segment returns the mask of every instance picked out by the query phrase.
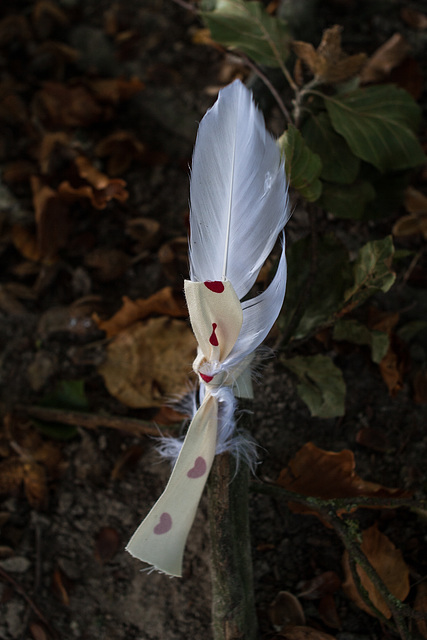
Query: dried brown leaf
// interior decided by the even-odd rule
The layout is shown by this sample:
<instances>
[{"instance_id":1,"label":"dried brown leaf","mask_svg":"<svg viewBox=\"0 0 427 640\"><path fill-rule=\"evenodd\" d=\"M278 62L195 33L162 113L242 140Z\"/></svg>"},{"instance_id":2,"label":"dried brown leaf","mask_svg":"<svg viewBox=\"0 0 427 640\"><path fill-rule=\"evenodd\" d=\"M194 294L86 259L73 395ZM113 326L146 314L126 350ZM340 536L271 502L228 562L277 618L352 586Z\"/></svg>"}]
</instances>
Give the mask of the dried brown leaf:
<instances>
[{"instance_id":1,"label":"dried brown leaf","mask_svg":"<svg viewBox=\"0 0 427 640\"><path fill-rule=\"evenodd\" d=\"M334 597L331 595L326 595L321 598L318 607L319 614L321 619L328 627L336 629L341 629L342 627L341 621L339 617Z\"/></svg>"},{"instance_id":2,"label":"dried brown leaf","mask_svg":"<svg viewBox=\"0 0 427 640\"><path fill-rule=\"evenodd\" d=\"M410 186L405 190L404 205L408 212L414 214L420 214L427 213L427 196L418 190Z\"/></svg>"},{"instance_id":3,"label":"dried brown leaf","mask_svg":"<svg viewBox=\"0 0 427 640\"><path fill-rule=\"evenodd\" d=\"M97 190L103 190L109 185L109 178L95 167L89 159L82 155L80 155L75 158L74 162L79 176L85 180Z\"/></svg>"},{"instance_id":4,"label":"dried brown leaf","mask_svg":"<svg viewBox=\"0 0 427 640\"><path fill-rule=\"evenodd\" d=\"M47 81L43 83L42 89L35 94L32 105L33 114L50 128L59 127L84 127L103 120L103 110L89 90L84 86L79 84L73 85L67 85L57 82Z\"/></svg>"},{"instance_id":5,"label":"dried brown leaf","mask_svg":"<svg viewBox=\"0 0 427 640\"><path fill-rule=\"evenodd\" d=\"M177 237L162 245L158 252L158 256L163 272L170 282L174 284L177 289L182 280L182 274L188 273L188 239L185 237Z\"/></svg>"},{"instance_id":6,"label":"dried brown leaf","mask_svg":"<svg viewBox=\"0 0 427 640\"><path fill-rule=\"evenodd\" d=\"M423 30L427 29L427 15L409 7L405 7L401 9L400 15L403 21L411 27L418 30Z\"/></svg>"},{"instance_id":7,"label":"dried brown leaf","mask_svg":"<svg viewBox=\"0 0 427 640\"><path fill-rule=\"evenodd\" d=\"M8 315L13 316L21 316L27 313L25 306L9 291L7 289L5 285L0 285L0 309Z\"/></svg>"},{"instance_id":8,"label":"dried brown leaf","mask_svg":"<svg viewBox=\"0 0 427 640\"><path fill-rule=\"evenodd\" d=\"M362 532L362 540L361 549L392 595L402 601L407 597L410 588L409 581L409 571L401 552L389 539L386 535L379 531L376 524ZM389 607L384 599L360 565L356 565L356 570L362 585L367 592L372 603L386 618L391 618L391 613ZM342 586L347 596L355 602L357 606L371 615L375 616L374 612L363 600L357 590L350 568L348 553L346 550L343 557L343 565L346 579Z\"/></svg>"},{"instance_id":9,"label":"dried brown leaf","mask_svg":"<svg viewBox=\"0 0 427 640\"><path fill-rule=\"evenodd\" d=\"M109 392L121 402L128 406L137 408L161 406L167 398L185 392L188 384L191 363L194 359L196 343L193 333L184 322L162 317L136 324L118 334L108 346L106 361L97 369L104 379Z\"/></svg>"},{"instance_id":10,"label":"dried brown leaf","mask_svg":"<svg viewBox=\"0 0 427 640\"><path fill-rule=\"evenodd\" d=\"M31 176L31 184L37 229L37 242L39 251L42 256L49 259L55 258L59 249L65 246L67 242L70 229L70 223L68 215L68 207L61 196L48 185L44 183L38 176Z\"/></svg>"},{"instance_id":11,"label":"dried brown leaf","mask_svg":"<svg viewBox=\"0 0 427 640\"><path fill-rule=\"evenodd\" d=\"M366 61L366 54L363 53L349 56L341 49L341 32L342 28L337 24L323 32L322 40L317 50L309 43L298 41L292 42L292 47L295 53L308 67L314 76L319 80L326 83L334 84L342 82L356 75L360 72Z\"/></svg>"},{"instance_id":12,"label":"dried brown leaf","mask_svg":"<svg viewBox=\"0 0 427 640\"><path fill-rule=\"evenodd\" d=\"M395 488L388 488L376 483L364 480L357 475L355 469L355 460L353 452L349 450L343 450L339 452L326 451L316 447L313 443L309 442L302 447L290 462L287 468L282 470L276 483L289 490L305 495L328 499L333 498L347 498L361 496L368 496L372 498L398 497L407 496L408 492ZM315 510L296 503L290 503L290 508L295 512L317 515Z\"/></svg>"},{"instance_id":13,"label":"dried brown leaf","mask_svg":"<svg viewBox=\"0 0 427 640\"><path fill-rule=\"evenodd\" d=\"M402 344L393 331L399 320L399 313L395 312L383 312L373 307L369 311L369 320L368 324L370 329L381 331L388 334L390 341L389 347L386 354L379 364L380 373L389 390L390 396L395 397L399 391L403 388L403 378L406 367L405 358L402 349Z\"/></svg>"},{"instance_id":14,"label":"dried brown leaf","mask_svg":"<svg viewBox=\"0 0 427 640\"><path fill-rule=\"evenodd\" d=\"M341 585L341 580L337 574L333 571L327 571L309 580L298 584L298 597L308 599L319 599L327 595L331 595L336 592Z\"/></svg>"},{"instance_id":15,"label":"dried brown leaf","mask_svg":"<svg viewBox=\"0 0 427 640\"><path fill-rule=\"evenodd\" d=\"M304 625L306 621L303 609L297 597L291 593L286 591L280 591L276 597L270 605L268 611L269 618L271 623L277 631L285 628L289 626Z\"/></svg>"},{"instance_id":16,"label":"dried brown leaf","mask_svg":"<svg viewBox=\"0 0 427 640\"><path fill-rule=\"evenodd\" d=\"M137 251L141 252L147 249L151 249L157 245L161 236L161 225L157 220L145 217L139 217L137 218L132 218L126 222L126 233L131 237L137 241Z\"/></svg>"},{"instance_id":17,"label":"dried brown leaf","mask_svg":"<svg viewBox=\"0 0 427 640\"><path fill-rule=\"evenodd\" d=\"M361 83L376 83L388 77L393 69L400 65L409 53L410 48L404 37L400 33L396 33L372 54L374 55L369 58L360 75Z\"/></svg>"},{"instance_id":18,"label":"dried brown leaf","mask_svg":"<svg viewBox=\"0 0 427 640\"><path fill-rule=\"evenodd\" d=\"M123 276L126 272L130 265L130 258L126 253L118 249L97 248L88 253L84 258L85 265L95 270L95 278L102 282L109 282L117 279Z\"/></svg>"},{"instance_id":19,"label":"dried brown leaf","mask_svg":"<svg viewBox=\"0 0 427 640\"><path fill-rule=\"evenodd\" d=\"M387 452L390 448L389 440L385 431L379 428L373 427L364 427L360 429L356 435L356 442L360 445L378 452Z\"/></svg>"},{"instance_id":20,"label":"dried brown leaf","mask_svg":"<svg viewBox=\"0 0 427 640\"><path fill-rule=\"evenodd\" d=\"M98 326L101 330L105 331L108 337L112 337L131 326L136 322L154 314L165 315L176 318L187 317L188 313L183 296L178 294L170 287L165 287L146 299L131 300L126 296L122 297L123 305L119 311L111 318L105 321L98 321Z\"/></svg>"},{"instance_id":21,"label":"dried brown leaf","mask_svg":"<svg viewBox=\"0 0 427 640\"><path fill-rule=\"evenodd\" d=\"M50 636L47 633L44 627L38 622L31 622L29 626L29 629L33 640L50 640Z\"/></svg>"},{"instance_id":22,"label":"dried brown leaf","mask_svg":"<svg viewBox=\"0 0 427 640\"><path fill-rule=\"evenodd\" d=\"M120 537L116 529L109 527L103 527L98 533L95 540L95 559L102 564L109 562L116 554L120 547Z\"/></svg>"},{"instance_id":23,"label":"dried brown leaf","mask_svg":"<svg viewBox=\"0 0 427 640\"><path fill-rule=\"evenodd\" d=\"M99 100L113 105L122 100L128 100L135 95L143 90L146 86L139 78L135 77L128 79L121 77L115 78L93 80L89 85Z\"/></svg>"},{"instance_id":24,"label":"dried brown leaf","mask_svg":"<svg viewBox=\"0 0 427 640\"><path fill-rule=\"evenodd\" d=\"M140 445L133 445L128 448L121 454L117 460L111 473L111 479L116 480L120 479L129 471L134 469L144 452L144 447Z\"/></svg>"},{"instance_id":25,"label":"dried brown leaf","mask_svg":"<svg viewBox=\"0 0 427 640\"><path fill-rule=\"evenodd\" d=\"M20 459L16 457L12 457L0 461L0 494L8 494L18 489L22 482L24 477L24 470L23 465Z\"/></svg>"},{"instance_id":26,"label":"dried brown leaf","mask_svg":"<svg viewBox=\"0 0 427 640\"><path fill-rule=\"evenodd\" d=\"M35 164L30 161L24 160L18 160L8 164L4 169L2 173L2 177L4 181L9 184L14 184L28 181L31 175L37 171Z\"/></svg>"},{"instance_id":27,"label":"dried brown leaf","mask_svg":"<svg viewBox=\"0 0 427 640\"><path fill-rule=\"evenodd\" d=\"M25 494L30 505L36 509L42 508L46 503L48 493L46 475L44 467L36 462L26 462L23 466L23 478Z\"/></svg>"},{"instance_id":28,"label":"dried brown leaf","mask_svg":"<svg viewBox=\"0 0 427 640\"><path fill-rule=\"evenodd\" d=\"M115 199L120 202L124 202L128 199L129 195L125 188L126 183L123 179L109 179L106 187L98 190L88 184L77 187L73 187L68 181L62 181L58 188L58 192L65 200L88 199L94 208L101 210L104 209L111 200Z\"/></svg>"},{"instance_id":29,"label":"dried brown leaf","mask_svg":"<svg viewBox=\"0 0 427 640\"><path fill-rule=\"evenodd\" d=\"M153 421L158 425L167 426L183 422L186 418L190 418L191 416L185 413L179 412L172 407L167 405L163 405L157 412L153 417Z\"/></svg>"},{"instance_id":30,"label":"dried brown leaf","mask_svg":"<svg viewBox=\"0 0 427 640\"><path fill-rule=\"evenodd\" d=\"M403 237L409 237L415 235L422 235L424 239L427 239L427 213L425 214L411 214L403 216L397 220L393 226L392 231L394 236L402 238Z\"/></svg>"},{"instance_id":31,"label":"dried brown leaf","mask_svg":"<svg viewBox=\"0 0 427 640\"><path fill-rule=\"evenodd\" d=\"M144 151L144 145L136 139L134 134L126 131L116 131L99 141L95 148L95 153L100 157L108 157L107 171L109 175L114 176L120 175L128 169L134 160L142 155Z\"/></svg>"},{"instance_id":32,"label":"dried brown leaf","mask_svg":"<svg viewBox=\"0 0 427 640\"><path fill-rule=\"evenodd\" d=\"M40 170L43 175L52 174L56 173L58 169L62 168L64 161L68 161L75 156L75 151L71 149L71 140L69 135L64 132L60 131L58 132L47 132L41 138L38 150L38 159Z\"/></svg>"}]
</instances>

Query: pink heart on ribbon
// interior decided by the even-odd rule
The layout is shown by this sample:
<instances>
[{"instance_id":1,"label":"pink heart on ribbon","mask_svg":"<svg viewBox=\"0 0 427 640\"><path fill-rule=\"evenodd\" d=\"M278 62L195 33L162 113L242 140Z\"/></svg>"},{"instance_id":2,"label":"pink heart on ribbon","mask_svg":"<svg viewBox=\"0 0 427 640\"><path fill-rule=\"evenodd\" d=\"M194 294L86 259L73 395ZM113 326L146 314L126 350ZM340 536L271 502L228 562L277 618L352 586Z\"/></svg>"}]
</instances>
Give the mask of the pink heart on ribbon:
<instances>
[{"instance_id":1,"label":"pink heart on ribbon","mask_svg":"<svg viewBox=\"0 0 427 640\"><path fill-rule=\"evenodd\" d=\"M196 458L193 468L187 472L187 477L194 479L201 477L206 473L207 467L206 460L200 456Z\"/></svg>"},{"instance_id":2,"label":"pink heart on ribbon","mask_svg":"<svg viewBox=\"0 0 427 640\"><path fill-rule=\"evenodd\" d=\"M165 512L161 514L159 523L154 527L154 533L158 535L164 534L168 532L172 527L172 519L169 513Z\"/></svg>"}]
</instances>

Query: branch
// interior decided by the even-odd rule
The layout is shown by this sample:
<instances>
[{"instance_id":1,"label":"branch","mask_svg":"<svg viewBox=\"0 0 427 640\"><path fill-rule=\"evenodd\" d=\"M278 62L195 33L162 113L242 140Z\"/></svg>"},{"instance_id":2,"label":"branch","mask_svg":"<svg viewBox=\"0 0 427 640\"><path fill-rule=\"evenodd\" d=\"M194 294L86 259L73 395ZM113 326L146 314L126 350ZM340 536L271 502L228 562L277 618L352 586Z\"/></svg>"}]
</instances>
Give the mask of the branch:
<instances>
[{"instance_id":1,"label":"branch","mask_svg":"<svg viewBox=\"0 0 427 640\"><path fill-rule=\"evenodd\" d=\"M14 406L14 411L25 414L36 419L48 422L60 422L58 423L74 426L79 426L88 429L96 429L100 427L105 427L124 431L130 434L137 436L147 435L150 436L160 436L160 431L152 421L145 421L126 417L114 416L107 416L63 409L50 408L33 405L23 405L19 404ZM169 429L173 430L173 425L170 425L165 431L166 435Z\"/></svg>"},{"instance_id":2,"label":"branch","mask_svg":"<svg viewBox=\"0 0 427 640\"><path fill-rule=\"evenodd\" d=\"M248 511L248 467L242 460L237 471L234 457L227 452L215 457L208 483L208 508L211 543L212 607L212 620L214 640L255 640L258 636L253 587L252 563ZM248 428L252 422L252 414L244 412L238 424Z\"/></svg>"},{"instance_id":3,"label":"branch","mask_svg":"<svg viewBox=\"0 0 427 640\"><path fill-rule=\"evenodd\" d=\"M414 500L410 498L379 498L367 496L348 498L325 499L299 494L276 485L252 483L250 487L252 491L278 496L305 505L311 509L315 509L324 520L333 527L349 553L350 566L357 589L362 598L380 620L398 631L403 640L412 640L412 636L409 631L405 622L404 617L415 618L420 617L409 606L404 604L389 592L387 587L361 549L354 533L343 519L335 511L342 509L350 510L358 506L367 507L405 507L426 509L427 505L427 500ZM394 621L395 627L389 621L373 604L362 584L356 570L356 563L361 566L377 590L383 597L389 607Z\"/></svg>"}]
</instances>

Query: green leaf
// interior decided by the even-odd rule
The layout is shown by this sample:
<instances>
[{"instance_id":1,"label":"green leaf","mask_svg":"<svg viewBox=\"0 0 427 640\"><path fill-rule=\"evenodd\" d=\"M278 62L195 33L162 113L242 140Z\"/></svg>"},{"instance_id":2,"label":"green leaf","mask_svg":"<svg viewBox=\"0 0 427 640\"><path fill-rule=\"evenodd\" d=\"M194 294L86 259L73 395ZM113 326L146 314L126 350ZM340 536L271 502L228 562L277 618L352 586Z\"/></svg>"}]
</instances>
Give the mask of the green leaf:
<instances>
[{"instance_id":1,"label":"green leaf","mask_svg":"<svg viewBox=\"0 0 427 640\"><path fill-rule=\"evenodd\" d=\"M362 220L377 220L385 217L394 215L398 210L402 203L404 198L404 192L409 183L410 175L409 171L393 172L382 175L374 166L363 163L360 178L371 183L375 191L375 198L366 204Z\"/></svg>"},{"instance_id":2,"label":"green leaf","mask_svg":"<svg viewBox=\"0 0 427 640\"><path fill-rule=\"evenodd\" d=\"M383 85L358 89L345 95L333 96L324 96L326 106L334 129L345 138L353 153L358 157L375 166L382 172L412 168L425 162L426 157L414 132L420 119L420 108L406 91L391 85Z\"/></svg>"},{"instance_id":3,"label":"green leaf","mask_svg":"<svg viewBox=\"0 0 427 640\"><path fill-rule=\"evenodd\" d=\"M46 407L60 408L64 408L83 411L89 409L89 403L84 388L84 380L60 380L57 384L54 390L50 393L45 395L39 404Z\"/></svg>"},{"instance_id":4,"label":"green leaf","mask_svg":"<svg viewBox=\"0 0 427 640\"><path fill-rule=\"evenodd\" d=\"M351 185L339 185L327 183L323 183L323 189L320 204L324 209L334 214L336 217L348 219L361 219L364 214L366 204L375 198L375 190L369 182L360 180Z\"/></svg>"},{"instance_id":5,"label":"green leaf","mask_svg":"<svg viewBox=\"0 0 427 640\"><path fill-rule=\"evenodd\" d=\"M359 345L368 345L371 349L372 355L372 359L375 363L379 363L383 359L387 352L389 345L389 336L384 332L376 330L371 330L365 325L354 319L339 319L334 326L333 335L333 339L337 341L347 341Z\"/></svg>"},{"instance_id":6,"label":"green leaf","mask_svg":"<svg viewBox=\"0 0 427 640\"><path fill-rule=\"evenodd\" d=\"M424 335L427 335L427 320L414 320L407 323L400 328L398 332L398 336L406 342L409 343L421 333Z\"/></svg>"},{"instance_id":7,"label":"green leaf","mask_svg":"<svg viewBox=\"0 0 427 640\"><path fill-rule=\"evenodd\" d=\"M323 180L339 184L350 184L355 181L359 171L360 165L360 160L353 153L343 137L337 134L333 128L327 113L323 112L316 114L311 114L302 127L302 132L306 142L312 151L319 155L322 163L322 170L320 176Z\"/></svg>"},{"instance_id":8,"label":"green leaf","mask_svg":"<svg viewBox=\"0 0 427 640\"><path fill-rule=\"evenodd\" d=\"M32 419L33 424L40 432L49 437L57 440L66 441L72 439L78 435L78 431L77 427L54 422L42 422L38 420Z\"/></svg>"},{"instance_id":9,"label":"green leaf","mask_svg":"<svg viewBox=\"0 0 427 640\"><path fill-rule=\"evenodd\" d=\"M310 150L300 132L291 123L284 134L279 138L278 143L285 160L285 167L287 176L291 187L295 188L304 198L310 202L317 200L321 196L322 185L319 178L322 168L322 164L318 155Z\"/></svg>"},{"instance_id":10,"label":"green leaf","mask_svg":"<svg viewBox=\"0 0 427 640\"><path fill-rule=\"evenodd\" d=\"M352 309L361 304L372 295L380 291L385 292L389 290L395 281L395 274L391 269L392 259L393 261L394 248L391 235L381 240L368 242L360 249L357 257L352 266L354 280L352 286L346 291L345 296L346 303Z\"/></svg>"},{"instance_id":11,"label":"green leaf","mask_svg":"<svg viewBox=\"0 0 427 640\"><path fill-rule=\"evenodd\" d=\"M321 355L313 356L300 356L290 359L281 360L282 364L297 376L300 382L297 386L297 391L299 395L309 408L312 416L323 418L331 418L343 416L345 412L345 398L346 388L341 370L337 368L329 357Z\"/></svg>"},{"instance_id":12,"label":"green leaf","mask_svg":"<svg viewBox=\"0 0 427 640\"><path fill-rule=\"evenodd\" d=\"M287 23L281 19L270 16L265 10L261 3L254 1L247 2L243 0L218 0L214 11L201 13L203 18L211 33L212 39L228 48L239 50L259 64L274 67L282 66L288 56L290 37Z\"/></svg>"},{"instance_id":13,"label":"green leaf","mask_svg":"<svg viewBox=\"0 0 427 640\"><path fill-rule=\"evenodd\" d=\"M39 403L40 406L61 409L69 409L75 411L86 411L89 407L89 403L85 393L83 380L63 380L58 382L54 390L43 397ZM32 419L33 425L44 434L50 437L61 440L67 440L76 436L79 433L76 427L59 423L49 422L43 422Z\"/></svg>"},{"instance_id":14,"label":"green leaf","mask_svg":"<svg viewBox=\"0 0 427 640\"><path fill-rule=\"evenodd\" d=\"M318 238L316 250L316 269L311 275L311 241L310 237L298 241L291 245L287 252L288 268L288 284L283 312L279 322L280 329L286 331L293 318L293 314L298 310L299 303L301 297L307 289L307 284L311 281L308 295L302 300L303 314L293 334L293 339L301 339L334 319L335 314L343 307L344 295L352 280L351 267L347 251L343 244L331 233Z\"/></svg>"}]
</instances>

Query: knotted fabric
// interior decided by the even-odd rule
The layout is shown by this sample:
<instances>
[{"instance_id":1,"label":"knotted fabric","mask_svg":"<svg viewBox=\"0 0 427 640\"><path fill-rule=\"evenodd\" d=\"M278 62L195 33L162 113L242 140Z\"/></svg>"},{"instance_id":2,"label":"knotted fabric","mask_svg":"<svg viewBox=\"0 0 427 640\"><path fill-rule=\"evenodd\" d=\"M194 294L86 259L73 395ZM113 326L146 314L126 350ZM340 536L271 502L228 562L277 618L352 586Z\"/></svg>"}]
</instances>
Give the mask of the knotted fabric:
<instances>
[{"instance_id":1,"label":"knotted fabric","mask_svg":"<svg viewBox=\"0 0 427 640\"><path fill-rule=\"evenodd\" d=\"M235 405L233 387L241 388L241 395L248 395L248 387L243 374L251 358L236 362L232 368L227 370L224 366L224 362L236 343L243 323L242 306L230 282L226 281L185 282L185 293L192 327L198 343L198 353L193 365L204 389L204 398L191 422L180 453L164 492L134 534L126 548L130 553L161 571L174 576L182 576L182 558L187 538L216 452L219 408L223 403L222 412L232 422Z\"/></svg>"}]
</instances>

